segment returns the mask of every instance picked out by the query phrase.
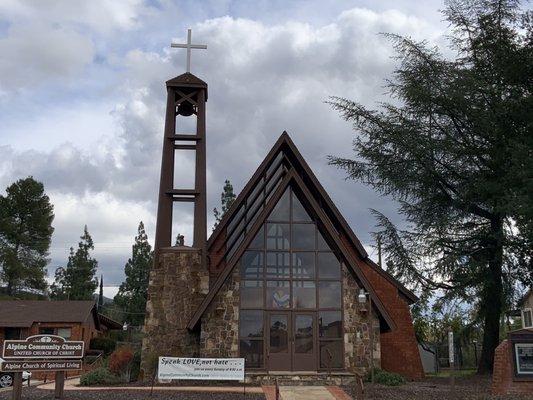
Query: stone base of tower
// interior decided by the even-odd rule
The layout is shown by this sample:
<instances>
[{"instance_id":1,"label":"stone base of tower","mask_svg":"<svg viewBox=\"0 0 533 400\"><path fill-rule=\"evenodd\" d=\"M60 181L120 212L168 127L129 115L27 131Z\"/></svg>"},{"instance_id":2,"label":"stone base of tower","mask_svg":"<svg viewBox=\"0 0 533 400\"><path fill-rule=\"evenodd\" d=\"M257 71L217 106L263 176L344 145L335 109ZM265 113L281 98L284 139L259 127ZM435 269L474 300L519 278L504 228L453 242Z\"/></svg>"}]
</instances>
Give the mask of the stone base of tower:
<instances>
[{"instance_id":1,"label":"stone base of tower","mask_svg":"<svg viewBox=\"0 0 533 400\"><path fill-rule=\"evenodd\" d=\"M187 324L207 293L209 284L209 279L207 269L202 263L202 255L199 249L182 246L178 247L161 248L157 253L155 262L150 274L145 322L143 330L144 336L142 344L141 373L145 380L150 380L155 370L159 356L170 356L195 357L199 355L199 348L200 338L198 333L192 333L187 330Z\"/></svg>"}]
</instances>

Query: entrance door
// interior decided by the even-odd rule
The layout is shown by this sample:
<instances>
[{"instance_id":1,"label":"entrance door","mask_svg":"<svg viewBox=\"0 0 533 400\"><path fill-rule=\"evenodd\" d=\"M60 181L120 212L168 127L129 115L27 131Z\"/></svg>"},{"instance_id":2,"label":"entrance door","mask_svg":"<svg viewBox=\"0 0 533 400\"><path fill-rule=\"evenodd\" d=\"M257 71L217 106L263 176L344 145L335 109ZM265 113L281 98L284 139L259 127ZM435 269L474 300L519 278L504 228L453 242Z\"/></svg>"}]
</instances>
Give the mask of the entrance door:
<instances>
[{"instance_id":1,"label":"entrance door","mask_svg":"<svg viewBox=\"0 0 533 400\"><path fill-rule=\"evenodd\" d=\"M316 343L316 317L315 313L304 313L294 312L293 331L294 336L293 357L293 371L316 371L317 368L316 363L317 356Z\"/></svg>"},{"instance_id":2,"label":"entrance door","mask_svg":"<svg viewBox=\"0 0 533 400\"><path fill-rule=\"evenodd\" d=\"M317 348L316 339L317 335L316 314L312 312L285 312L271 311L268 315L268 369L271 371L316 371L317 367Z\"/></svg>"},{"instance_id":3,"label":"entrance door","mask_svg":"<svg viewBox=\"0 0 533 400\"><path fill-rule=\"evenodd\" d=\"M292 352L291 339L290 341L291 323L290 312L276 312L278 311L268 313L268 335L269 337L267 346L268 358L268 368L272 371L288 371L292 370L291 356Z\"/></svg>"}]
</instances>

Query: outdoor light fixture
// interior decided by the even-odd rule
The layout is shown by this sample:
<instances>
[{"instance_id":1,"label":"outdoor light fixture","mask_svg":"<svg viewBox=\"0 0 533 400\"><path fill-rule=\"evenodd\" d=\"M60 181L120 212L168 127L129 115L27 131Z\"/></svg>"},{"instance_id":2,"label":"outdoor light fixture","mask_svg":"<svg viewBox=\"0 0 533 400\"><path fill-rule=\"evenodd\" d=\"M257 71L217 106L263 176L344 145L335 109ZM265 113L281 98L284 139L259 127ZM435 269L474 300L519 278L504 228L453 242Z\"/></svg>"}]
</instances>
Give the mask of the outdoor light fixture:
<instances>
[{"instance_id":1,"label":"outdoor light fixture","mask_svg":"<svg viewBox=\"0 0 533 400\"><path fill-rule=\"evenodd\" d=\"M185 116L190 116L194 113L194 109L193 104L192 104L188 101L184 101L178 105L177 113L180 115Z\"/></svg>"},{"instance_id":2,"label":"outdoor light fixture","mask_svg":"<svg viewBox=\"0 0 533 400\"><path fill-rule=\"evenodd\" d=\"M363 288L361 288L358 295L358 301L361 305L362 304L366 303L367 299L367 294Z\"/></svg>"},{"instance_id":3,"label":"outdoor light fixture","mask_svg":"<svg viewBox=\"0 0 533 400\"><path fill-rule=\"evenodd\" d=\"M127 331L128 330L128 326L127 322L124 322L123 327L122 326L123 331Z\"/></svg>"}]
</instances>

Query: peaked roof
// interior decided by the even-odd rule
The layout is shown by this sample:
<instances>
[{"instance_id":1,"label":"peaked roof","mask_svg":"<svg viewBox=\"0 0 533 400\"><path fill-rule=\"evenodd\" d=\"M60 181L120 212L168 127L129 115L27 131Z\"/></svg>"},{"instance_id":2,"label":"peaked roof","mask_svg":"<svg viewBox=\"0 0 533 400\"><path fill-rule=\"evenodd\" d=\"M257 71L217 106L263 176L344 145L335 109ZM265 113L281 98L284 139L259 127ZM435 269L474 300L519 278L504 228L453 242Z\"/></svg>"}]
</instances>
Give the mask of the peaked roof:
<instances>
[{"instance_id":1,"label":"peaked roof","mask_svg":"<svg viewBox=\"0 0 533 400\"><path fill-rule=\"evenodd\" d=\"M247 232L235 253L226 253L227 263L202 303L189 322L188 328L193 330L210 303L233 269L238 260L286 189L290 185L295 185L303 195L308 207L312 210L316 220L329 238L333 248L339 253L362 286L369 292L373 299L374 304L387 327L393 327L394 323L388 312L374 292L372 287L357 264L358 260L351 256L338 232L342 231L362 259L369 260L366 252L357 238L299 152L287 133L283 132L278 140L223 218L211 236L208 241L208 252L217 250L214 246L221 233L225 231L232 220L243 206L248 197L260 183L265 183L263 176L274 163L280 152L287 158L290 166L287 174L283 177L257 218L253 217L254 222ZM377 270L396 286L409 301L413 302L417 300L416 296L374 263L370 263L371 267Z\"/></svg>"},{"instance_id":2,"label":"peaked roof","mask_svg":"<svg viewBox=\"0 0 533 400\"><path fill-rule=\"evenodd\" d=\"M0 327L29 327L35 322L42 322L51 323L58 322L81 323L85 322L92 313L96 324L100 323L96 312L96 306L94 301L59 301L37 300L4 300L0 302Z\"/></svg>"},{"instance_id":3,"label":"peaked roof","mask_svg":"<svg viewBox=\"0 0 533 400\"><path fill-rule=\"evenodd\" d=\"M212 249L213 245L220 234L226 229L229 222L241 207L245 200L257 185L261 177L267 169L274 161L281 150L287 155L292 155L292 163L295 168L300 170L300 174L303 178L310 189L314 191L320 199L320 203L326 206L324 209L328 216L334 224L337 230L342 230L352 245L357 251L359 256L372 267L378 273L398 288L400 292L411 304L418 301L418 297L391 275L384 270L377 264L369 258L368 254L355 234L313 172L286 131L284 131L273 146L263 161L233 203L209 238L207 244L208 252Z\"/></svg>"},{"instance_id":4,"label":"peaked roof","mask_svg":"<svg viewBox=\"0 0 533 400\"><path fill-rule=\"evenodd\" d=\"M178 76L166 81L166 87L185 87L198 88L202 88L206 90L206 101L207 99L207 87L208 87L207 83L190 72L186 72Z\"/></svg>"}]
</instances>

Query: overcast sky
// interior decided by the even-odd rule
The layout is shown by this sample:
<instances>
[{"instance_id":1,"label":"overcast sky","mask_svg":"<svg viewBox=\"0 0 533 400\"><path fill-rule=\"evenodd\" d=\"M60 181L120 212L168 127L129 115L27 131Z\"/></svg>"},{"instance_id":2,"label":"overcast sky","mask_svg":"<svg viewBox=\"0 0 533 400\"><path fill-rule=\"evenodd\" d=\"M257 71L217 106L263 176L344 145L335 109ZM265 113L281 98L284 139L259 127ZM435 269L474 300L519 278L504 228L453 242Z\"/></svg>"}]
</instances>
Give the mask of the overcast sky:
<instances>
[{"instance_id":1,"label":"overcast sky","mask_svg":"<svg viewBox=\"0 0 533 400\"><path fill-rule=\"evenodd\" d=\"M209 49L193 51L192 72L209 83L207 118L208 211L218 205L224 180L230 178L238 194L282 131L286 129L373 258L370 233L375 227L368 208L377 208L396 220L394 203L373 193L371 189L344 179L343 172L327 164L327 155L350 156L354 132L324 101L331 95L347 97L373 107L385 97L384 81L395 67L391 45L378 33L387 32L407 35L439 45L445 44L446 25L438 11L443 5L436 1L416 2L410 0L338 1L266 1L48 0L0 0L0 191L15 180L31 175L42 182L56 209L49 275L66 262L69 246L75 246L86 223L95 242L95 254L106 285L119 286L139 221L145 222L149 238L153 242L165 103L165 81L184 72L186 51L169 47L171 40L185 41L187 27L193 28L193 42L207 44ZM189 186L193 160L184 156L177 159L178 187ZM192 208L177 209L178 230L190 241L192 230Z\"/></svg>"}]
</instances>

